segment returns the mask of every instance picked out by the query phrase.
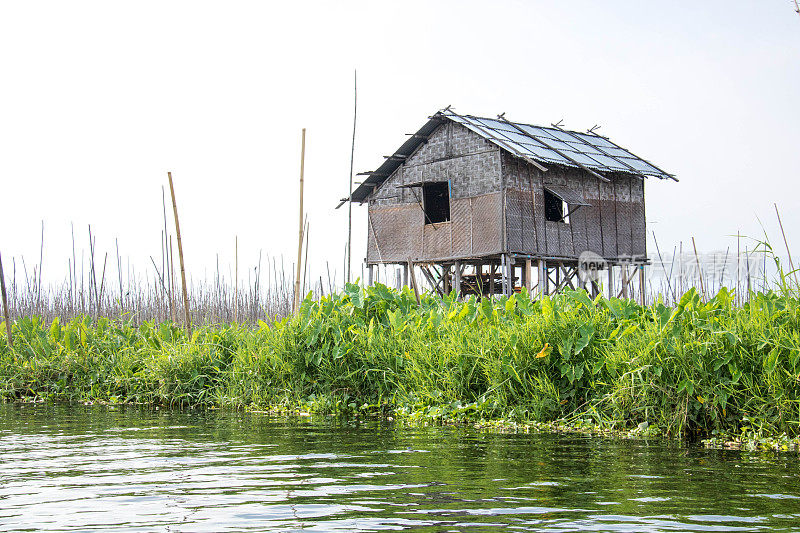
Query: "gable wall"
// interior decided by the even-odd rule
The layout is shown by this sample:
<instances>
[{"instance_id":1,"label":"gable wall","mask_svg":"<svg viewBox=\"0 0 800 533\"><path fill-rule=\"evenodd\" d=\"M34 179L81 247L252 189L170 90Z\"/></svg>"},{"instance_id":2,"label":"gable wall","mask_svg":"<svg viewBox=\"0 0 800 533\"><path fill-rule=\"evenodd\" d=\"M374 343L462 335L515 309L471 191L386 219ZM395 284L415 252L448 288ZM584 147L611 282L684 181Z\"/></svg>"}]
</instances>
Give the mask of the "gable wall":
<instances>
[{"instance_id":1,"label":"gable wall","mask_svg":"<svg viewBox=\"0 0 800 533\"><path fill-rule=\"evenodd\" d=\"M502 247L502 206L500 149L461 125L447 121L434 131L426 142L403 163L369 199L368 247L367 262L392 262L443 259L457 256L467 257L500 252ZM424 214L421 208L422 193L420 188L400 188L399 185L419 182L449 180L451 185L450 211L451 221L434 225L425 223Z\"/></svg>"}]
</instances>

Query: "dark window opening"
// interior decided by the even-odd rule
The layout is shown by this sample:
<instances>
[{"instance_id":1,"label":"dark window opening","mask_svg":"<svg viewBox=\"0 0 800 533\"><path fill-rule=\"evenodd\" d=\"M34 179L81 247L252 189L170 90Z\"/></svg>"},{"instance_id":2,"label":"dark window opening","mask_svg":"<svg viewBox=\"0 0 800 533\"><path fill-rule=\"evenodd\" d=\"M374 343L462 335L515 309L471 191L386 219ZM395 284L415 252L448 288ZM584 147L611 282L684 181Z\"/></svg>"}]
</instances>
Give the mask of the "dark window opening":
<instances>
[{"instance_id":1,"label":"dark window opening","mask_svg":"<svg viewBox=\"0 0 800 533\"><path fill-rule=\"evenodd\" d=\"M569 223L568 218L565 217L567 207L564 201L556 195L545 189L544 191L545 205L545 217L547 221L560 222Z\"/></svg>"},{"instance_id":2,"label":"dark window opening","mask_svg":"<svg viewBox=\"0 0 800 533\"><path fill-rule=\"evenodd\" d=\"M439 182L435 183L427 183L423 184L423 205L425 213L425 224L435 223L450 221L449 183L445 182Z\"/></svg>"}]
</instances>

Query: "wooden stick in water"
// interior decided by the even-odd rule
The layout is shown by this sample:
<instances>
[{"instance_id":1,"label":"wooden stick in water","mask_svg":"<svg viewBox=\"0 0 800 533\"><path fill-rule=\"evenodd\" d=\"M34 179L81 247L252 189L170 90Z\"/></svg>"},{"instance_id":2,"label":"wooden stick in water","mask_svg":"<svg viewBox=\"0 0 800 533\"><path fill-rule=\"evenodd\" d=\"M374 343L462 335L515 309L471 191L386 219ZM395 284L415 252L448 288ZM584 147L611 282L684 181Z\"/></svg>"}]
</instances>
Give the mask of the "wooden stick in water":
<instances>
[{"instance_id":1,"label":"wooden stick in water","mask_svg":"<svg viewBox=\"0 0 800 533\"><path fill-rule=\"evenodd\" d=\"M6 289L3 271L2 262L2 258L0 254L0 290L2 297L2 303L3 307L4 319L6 324L8 343L9 347L13 347L13 342L11 326L8 308Z\"/></svg>"},{"instance_id":2,"label":"wooden stick in water","mask_svg":"<svg viewBox=\"0 0 800 533\"><path fill-rule=\"evenodd\" d=\"M790 266L795 283L796 287L800 287L800 283L798 283L797 272L796 274L795 268L786 236L784 230L782 223L781 217L776 204L774 204L775 209L783 239L787 253Z\"/></svg>"},{"instance_id":3,"label":"wooden stick in water","mask_svg":"<svg viewBox=\"0 0 800 533\"><path fill-rule=\"evenodd\" d=\"M101 311L102 299L103 290L104 286L104 282L106 269L107 257L107 251L104 258L103 269L101 279L100 287L99 292L97 296L97 301L96 312L95 317L98 318Z\"/></svg>"},{"instance_id":4,"label":"wooden stick in water","mask_svg":"<svg viewBox=\"0 0 800 533\"><path fill-rule=\"evenodd\" d=\"M175 294L174 256L172 242L172 237L170 234L169 239L169 255L170 277L169 296L170 300L171 318L172 322L175 323L177 322L177 317L174 294Z\"/></svg>"},{"instance_id":5,"label":"wooden stick in water","mask_svg":"<svg viewBox=\"0 0 800 533\"><path fill-rule=\"evenodd\" d=\"M692 241L694 252L696 258L698 269L700 285L702 295L704 300L706 299L705 289L704 288L702 270L699 258L697 251L694 237L692 237Z\"/></svg>"},{"instance_id":6,"label":"wooden stick in water","mask_svg":"<svg viewBox=\"0 0 800 533\"><path fill-rule=\"evenodd\" d=\"M238 236L235 236L235 276L234 299L234 323L238 323L238 296L239 292L238 277Z\"/></svg>"},{"instance_id":7,"label":"wooden stick in water","mask_svg":"<svg viewBox=\"0 0 800 533\"><path fill-rule=\"evenodd\" d=\"M295 288L292 311L293 314L299 310L301 283L302 254L303 248L304 230L303 195L304 173L305 140L306 134L306 129L302 128L301 153L300 178L299 226L298 247L298 256L296 266Z\"/></svg>"},{"instance_id":8,"label":"wooden stick in water","mask_svg":"<svg viewBox=\"0 0 800 533\"><path fill-rule=\"evenodd\" d=\"M176 235L178 246L183 296L184 302L185 320L188 336L191 340L191 325L189 304L186 280L184 258L179 220L172 177L170 172L168 172L168 179L170 187L176 230Z\"/></svg>"},{"instance_id":9,"label":"wooden stick in water","mask_svg":"<svg viewBox=\"0 0 800 533\"><path fill-rule=\"evenodd\" d=\"M348 195L348 233L346 255L346 264L345 283L351 283L351 274L352 224L352 199L354 155L355 138L356 134L357 102L357 72L354 70L354 111L353 132L351 148L350 169Z\"/></svg>"},{"instance_id":10,"label":"wooden stick in water","mask_svg":"<svg viewBox=\"0 0 800 533\"><path fill-rule=\"evenodd\" d=\"M309 224L306 215L306 220L304 233L305 241L305 252L303 272L303 280L302 285L303 287L302 292L304 298L306 291L307 275L308 248L309 238L308 240L309 232Z\"/></svg>"}]
</instances>

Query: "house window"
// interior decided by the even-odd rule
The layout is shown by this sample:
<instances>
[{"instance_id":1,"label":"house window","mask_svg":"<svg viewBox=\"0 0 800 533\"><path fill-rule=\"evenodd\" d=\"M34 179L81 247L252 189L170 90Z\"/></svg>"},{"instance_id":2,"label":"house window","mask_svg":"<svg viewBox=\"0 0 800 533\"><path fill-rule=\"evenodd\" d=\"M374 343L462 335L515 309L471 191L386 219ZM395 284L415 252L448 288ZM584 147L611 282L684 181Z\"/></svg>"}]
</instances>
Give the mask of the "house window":
<instances>
[{"instance_id":1,"label":"house window","mask_svg":"<svg viewBox=\"0 0 800 533\"><path fill-rule=\"evenodd\" d=\"M560 198L546 189L544 190L545 208L545 217L547 221L569 223L568 216L567 217L568 208L567 204Z\"/></svg>"},{"instance_id":2,"label":"house window","mask_svg":"<svg viewBox=\"0 0 800 533\"><path fill-rule=\"evenodd\" d=\"M432 183L427 183L423 184L423 205L425 213L425 223L428 224L450 221L449 182L436 182Z\"/></svg>"}]
</instances>

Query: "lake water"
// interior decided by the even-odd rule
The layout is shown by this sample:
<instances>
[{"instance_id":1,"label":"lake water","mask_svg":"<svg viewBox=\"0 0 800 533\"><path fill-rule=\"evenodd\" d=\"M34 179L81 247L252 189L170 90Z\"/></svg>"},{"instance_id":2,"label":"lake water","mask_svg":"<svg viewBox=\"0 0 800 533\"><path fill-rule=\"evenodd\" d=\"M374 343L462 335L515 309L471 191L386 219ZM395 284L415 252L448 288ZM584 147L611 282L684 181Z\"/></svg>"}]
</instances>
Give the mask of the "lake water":
<instances>
[{"instance_id":1,"label":"lake water","mask_svg":"<svg viewBox=\"0 0 800 533\"><path fill-rule=\"evenodd\" d=\"M378 423L348 424L320 418L272 418L259 414L219 411L171 411L129 408L0 404L0 531L295 531L378 531L382 530L447 531L735 531L800 530L800 461L797 454L755 454L737 451L711 451L660 440L621 440L573 435L488 433L469 428L400 428Z\"/></svg>"}]
</instances>

